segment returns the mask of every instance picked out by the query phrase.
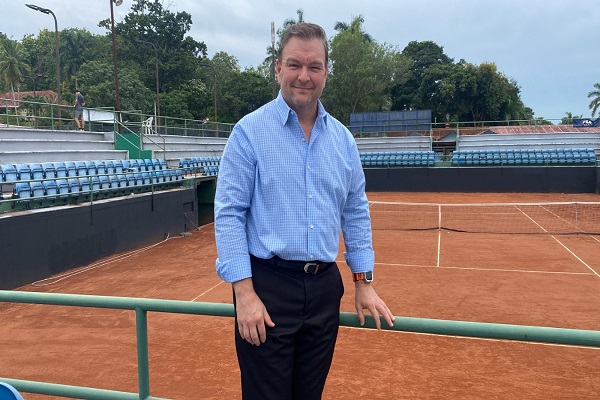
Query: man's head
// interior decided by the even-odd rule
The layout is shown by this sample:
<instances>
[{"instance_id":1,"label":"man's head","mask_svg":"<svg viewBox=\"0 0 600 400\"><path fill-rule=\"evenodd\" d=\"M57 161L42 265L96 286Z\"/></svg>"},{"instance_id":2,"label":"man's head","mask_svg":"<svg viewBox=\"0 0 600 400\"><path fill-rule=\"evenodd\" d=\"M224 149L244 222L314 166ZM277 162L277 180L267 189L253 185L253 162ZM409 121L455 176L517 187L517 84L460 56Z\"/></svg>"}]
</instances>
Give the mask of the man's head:
<instances>
[{"instance_id":1,"label":"man's head","mask_svg":"<svg viewBox=\"0 0 600 400\"><path fill-rule=\"evenodd\" d=\"M308 109L316 110L317 102L324 88L328 71L328 54L326 34L320 26L307 23L299 23L289 26L280 42L279 53L276 65L278 80L280 84L283 98L290 107L297 112Z\"/></svg>"}]
</instances>

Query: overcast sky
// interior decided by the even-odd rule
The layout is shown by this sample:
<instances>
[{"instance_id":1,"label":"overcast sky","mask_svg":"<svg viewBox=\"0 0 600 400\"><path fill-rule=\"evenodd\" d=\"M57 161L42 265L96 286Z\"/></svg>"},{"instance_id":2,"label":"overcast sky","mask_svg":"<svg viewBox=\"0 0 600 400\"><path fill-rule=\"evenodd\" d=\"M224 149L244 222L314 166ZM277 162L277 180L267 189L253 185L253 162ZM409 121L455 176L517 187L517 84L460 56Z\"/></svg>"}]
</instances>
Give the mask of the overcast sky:
<instances>
[{"instance_id":1,"label":"overcast sky","mask_svg":"<svg viewBox=\"0 0 600 400\"><path fill-rule=\"evenodd\" d=\"M349 23L354 16L362 15L365 21L363 27L377 42L391 44L401 50L411 41L431 40L444 48L445 54L457 61L463 59L471 63L494 62L502 73L516 80L521 89L521 96L525 104L533 109L537 118L560 119L568 112L590 117L588 94L600 80L600 53L598 46L600 11L597 0L310 0L296 2L281 0L165 0L163 6L174 13L185 11L192 15L193 25L189 35L207 45L209 57L220 50L237 57L242 67L258 66L266 56L266 48L271 44L270 25L272 20L278 29L286 18L296 18L296 9L303 9L305 21L317 23L324 27L330 38L336 33L333 28L337 21ZM57 16L59 30L67 28L84 28L95 34L106 34L105 30L97 26L99 21L110 17L110 0L1 0L0 31L19 41L26 34L37 34L42 28L55 29L52 17L26 8L26 2L51 9ZM133 0L123 0L123 4L115 9L115 20L119 23L130 10Z\"/></svg>"}]
</instances>

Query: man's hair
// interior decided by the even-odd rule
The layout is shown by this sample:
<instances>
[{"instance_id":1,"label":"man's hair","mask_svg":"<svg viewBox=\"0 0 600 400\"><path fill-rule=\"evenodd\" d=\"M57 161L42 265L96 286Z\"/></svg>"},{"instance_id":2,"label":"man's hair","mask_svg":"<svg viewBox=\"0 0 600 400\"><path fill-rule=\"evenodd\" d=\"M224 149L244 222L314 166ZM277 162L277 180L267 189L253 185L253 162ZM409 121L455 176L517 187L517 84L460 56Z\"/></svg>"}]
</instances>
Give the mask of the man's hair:
<instances>
[{"instance_id":1,"label":"man's hair","mask_svg":"<svg viewBox=\"0 0 600 400\"><path fill-rule=\"evenodd\" d=\"M282 53L284 48L291 39L295 37L301 39L306 40L319 39L323 44L325 56L325 65L328 65L328 46L326 34L323 28L318 25L310 23L299 22L291 25L286 29L279 43L278 56L279 61L282 62Z\"/></svg>"}]
</instances>

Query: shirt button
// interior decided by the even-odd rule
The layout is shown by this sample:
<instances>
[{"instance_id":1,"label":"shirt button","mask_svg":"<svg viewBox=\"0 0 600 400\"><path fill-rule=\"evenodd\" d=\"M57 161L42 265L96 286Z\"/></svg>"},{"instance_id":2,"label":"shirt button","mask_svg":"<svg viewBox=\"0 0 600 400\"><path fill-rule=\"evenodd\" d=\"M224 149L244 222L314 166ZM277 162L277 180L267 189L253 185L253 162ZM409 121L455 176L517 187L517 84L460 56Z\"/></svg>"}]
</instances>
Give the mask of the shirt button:
<instances>
[{"instance_id":1,"label":"shirt button","mask_svg":"<svg viewBox=\"0 0 600 400\"><path fill-rule=\"evenodd\" d=\"M310 198L308 199L312 199L313 197L313 196L311 193L308 197Z\"/></svg>"},{"instance_id":2,"label":"shirt button","mask_svg":"<svg viewBox=\"0 0 600 400\"><path fill-rule=\"evenodd\" d=\"M311 170L311 167L309 166L307 166L307 170Z\"/></svg>"},{"instance_id":3,"label":"shirt button","mask_svg":"<svg viewBox=\"0 0 600 400\"><path fill-rule=\"evenodd\" d=\"M311 258L311 260L315 257L311 254L309 257L310 260Z\"/></svg>"},{"instance_id":4,"label":"shirt button","mask_svg":"<svg viewBox=\"0 0 600 400\"><path fill-rule=\"evenodd\" d=\"M310 229L313 229L314 227L314 225L312 224L310 224Z\"/></svg>"}]
</instances>

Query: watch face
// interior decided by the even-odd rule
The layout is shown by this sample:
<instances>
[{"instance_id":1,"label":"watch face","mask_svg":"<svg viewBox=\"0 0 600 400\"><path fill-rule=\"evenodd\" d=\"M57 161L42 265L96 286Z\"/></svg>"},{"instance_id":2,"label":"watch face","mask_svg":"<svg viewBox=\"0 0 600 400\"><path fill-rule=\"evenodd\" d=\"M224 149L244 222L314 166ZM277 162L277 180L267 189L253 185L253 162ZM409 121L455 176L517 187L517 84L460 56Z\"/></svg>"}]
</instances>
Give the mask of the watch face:
<instances>
[{"instance_id":1,"label":"watch face","mask_svg":"<svg viewBox=\"0 0 600 400\"><path fill-rule=\"evenodd\" d=\"M373 280L373 273L372 271L368 271L364 273L364 281L367 282L372 282Z\"/></svg>"}]
</instances>

